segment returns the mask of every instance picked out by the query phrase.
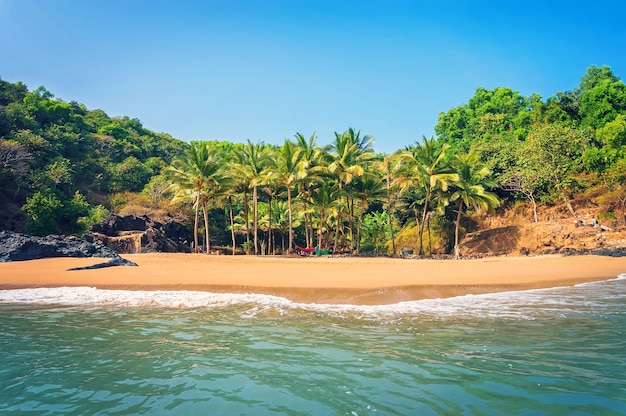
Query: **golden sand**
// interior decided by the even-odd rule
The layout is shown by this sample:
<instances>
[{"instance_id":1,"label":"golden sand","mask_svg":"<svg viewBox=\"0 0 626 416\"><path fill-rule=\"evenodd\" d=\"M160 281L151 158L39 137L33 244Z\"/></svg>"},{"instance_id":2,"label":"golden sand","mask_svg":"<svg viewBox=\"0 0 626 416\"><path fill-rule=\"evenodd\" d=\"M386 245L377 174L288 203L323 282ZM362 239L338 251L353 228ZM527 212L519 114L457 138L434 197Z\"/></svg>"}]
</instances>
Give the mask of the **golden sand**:
<instances>
[{"instance_id":1,"label":"golden sand","mask_svg":"<svg viewBox=\"0 0 626 416\"><path fill-rule=\"evenodd\" d=\"M181 254L160 253L123 255L139 267L121 266L90 270L68 271L72 267L88 266L109 260L98 258L54 258L16 262L0 263L0 289L35 287L86 286L111 289L144 290L199 290L217 292L272 294L299 302L372 304L381 304L420 299L570 285L578 283L610 279L626 272L626 257L581 256L493 257L482 259L443 260L375 258L234 256L210 256L199 254Z\"/></svg>"}]
</instances>

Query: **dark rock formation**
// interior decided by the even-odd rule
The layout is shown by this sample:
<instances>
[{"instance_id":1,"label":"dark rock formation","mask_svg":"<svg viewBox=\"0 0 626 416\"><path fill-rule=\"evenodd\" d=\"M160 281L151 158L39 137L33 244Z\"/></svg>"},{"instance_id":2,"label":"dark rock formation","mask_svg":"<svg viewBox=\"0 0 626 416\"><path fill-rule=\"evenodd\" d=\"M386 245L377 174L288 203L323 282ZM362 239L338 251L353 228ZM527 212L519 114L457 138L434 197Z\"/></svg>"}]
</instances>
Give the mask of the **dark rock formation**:
<instances>
[{"instance_id":1,"label":"dark rock formation","mask_svg":"<svg viewBox=\"0 0 626 416\"><path fill-rule=\"evenodd\" d=\"M169 218L162 222L156 221L146 216L137 216L133 215L123 216L111 215L101 222L91 226L89 233L84 236L87 241L98 242L110 248L119 253L175 252L189 252L188 240L191 234L187 227L173 218Z\"/></svg>"},{"instance_id":2,"label":"dark rock formation","mask_svg":"<svg viewBox=\"0 0 626 416\"><path fill-rule=\"evenodd\" d=\"M0 232L0 262L28 260L52 257L93 257L116 258L120 256L117 253L109 248L97 243L93 244L89 242L73 236L69 236L51 235L43 237L30 236L5 230Z\"/></svg>"},{"instance_id":3,"label":"dark rock formation","mask_svg":"<svg viewBox=\"0 0 626 416\"><path fill-rule=\"evenodd\" d=\"M78 270L86 270L97 269L116 266L138 266L137 264L131 261L118 256L118 257L112 259L106 262L100 263L95 264L90 266L78 267L67 269L71 271Z\"/></svg>"}]
</instances>

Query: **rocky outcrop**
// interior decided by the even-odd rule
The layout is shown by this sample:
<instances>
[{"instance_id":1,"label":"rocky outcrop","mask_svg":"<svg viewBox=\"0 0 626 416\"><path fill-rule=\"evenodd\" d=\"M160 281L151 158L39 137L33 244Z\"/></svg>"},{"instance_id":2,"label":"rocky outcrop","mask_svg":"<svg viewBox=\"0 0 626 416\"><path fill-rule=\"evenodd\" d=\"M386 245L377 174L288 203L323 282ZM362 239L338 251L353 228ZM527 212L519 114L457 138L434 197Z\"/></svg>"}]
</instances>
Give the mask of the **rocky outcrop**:
<instances>
[{"instance_id":1,"label":"rocky outcrop","mask_svg":"<svg viewBox=\"0 0 626 416\"><path fill-rule=\"evenodd\" d=\"M31 260L54 257L96 257L111 258L109 261L85 267L73 268L68 270L94 269L108 267L125 265L126 266L137 266L137 264L121 257L111 249L100 244L93 244L73 236L49 235L44 237L30 236L10 231L0 231L0 262L18 261Z\"/></svg>"},{"instance_id":2,"label":"rocky outcrop","mask_svg":"<svg viewBox=\"0 0 626 416\"><path fill-rule=\"evenodd\" d=\"M520 229L516 226L507 226L497 228L489 229L467 234L461 243L464 255L484 255L482 254L497 255L508 254L514 252L517 248L520 237Z\"/></svg>"},{"instance_id":3,"label":"rocky outcrop","mask_svg":"<svg viewBox=\"0 0 626 416\"><path fill-rule=\"evenodd\" d=\"M123 216L111 215L101 222L94 224L90 227L90 232L83 236L87 241L99 243L110 248L118 253L176 252L190 252L188 241L190 233L186 226L172 218L168 218L161 223L146 216L137 216L133 215Z\"/></svg>"},{"instance_id":4,"label":"rocky outcrop","mask_svg":"<svg viewBox=\"0 0 626 416\"><path fill-rule=\"evenodd\" d=\"M626 229L617 230L601 225L596 221L562 220L536 223L527 223L493 228L467 234L460 244L463 255L469 257L477 257L497 255L541 255L550 254L573 255L591 254L617 257L626 256Z\"/></svg>"},{"instance_id":5,"label":"rocky outcrop","mask_svg":"<svg viewBox=\"0 0 626 416\"><path fill-rule=\"evenodd\" d=\"M43 237L30 236L5 230L0 232L0 262L27 260L55 257L94 257L115 258L119 257L118 253L100 244L94 244L73 236L50 235Z\"/></svg>"},{"instance_id":6,"label":"rocky outcrop","mask_svg":"<svg viewBox=\"0 0 626 416\"><path fill-rule=\"evenodd\" d=\"M71 271L76 270L88 270L97 269L116 266L137 266L137 264L133 262L118 256L106 262L96 264L88 266L71 268L67 269Z\"/></svg>"}]
</instances>

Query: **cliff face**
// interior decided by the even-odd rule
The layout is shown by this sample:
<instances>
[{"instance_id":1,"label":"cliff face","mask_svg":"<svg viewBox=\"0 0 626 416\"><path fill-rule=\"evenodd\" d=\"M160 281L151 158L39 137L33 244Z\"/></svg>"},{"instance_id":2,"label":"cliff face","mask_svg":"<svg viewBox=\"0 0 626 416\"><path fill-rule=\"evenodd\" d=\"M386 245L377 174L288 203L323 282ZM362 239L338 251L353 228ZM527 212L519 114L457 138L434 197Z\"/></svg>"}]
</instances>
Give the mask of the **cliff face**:
<instances>
[{"instance_id":1,"label":"cliff face","mask_svg":"<svg viewBox=\"0 0 626 416\"><path fill-rule=\"evenodd\" d=\"M554 254L582 254L587 253L605 255L626 256L626 226L606 225L598 221L593 213L588 213L578 218L570 217L537 222L524 222L518 217L506 219L501 217L493 227L467 234L462 240L460 245L463 255L474 257L490 255L531 255Z\"/></svg>"},{"instance_id":2,"label":"cliff face","mask_svg":"<svg viewBox=\"0 0 626 416\"><path fill-rule=\"evenodd\" d=\"M190 231L182 224L173 219L167 219L161 223L146 216L137 216L133 215L123 216L111 215L103 221L92 225L89 233L82 237L86 240L92 242L97 242L119 253L174 252L190 252L189 245Z\"/></svg>"}]
</instances>

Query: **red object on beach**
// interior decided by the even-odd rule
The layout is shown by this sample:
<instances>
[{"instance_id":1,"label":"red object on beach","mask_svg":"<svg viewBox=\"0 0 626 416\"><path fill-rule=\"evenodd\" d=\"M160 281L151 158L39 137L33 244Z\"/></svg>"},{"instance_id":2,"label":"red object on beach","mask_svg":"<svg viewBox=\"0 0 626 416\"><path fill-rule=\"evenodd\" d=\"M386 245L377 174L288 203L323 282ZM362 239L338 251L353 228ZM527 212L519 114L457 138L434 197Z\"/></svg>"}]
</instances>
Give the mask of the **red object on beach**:
<instances>
[{"instance_id":1,"label":"red object on beach","mask_svg":"<svg viewBox=\"0 0 626 416\"><path fill-rule=\"evenodd\" d=\"M307 248L298 246L299 245L295 245L296 250L297 250L305 254L309 254L315 252L316 248L316 247Z\"/></svg>"}]
</instances>

